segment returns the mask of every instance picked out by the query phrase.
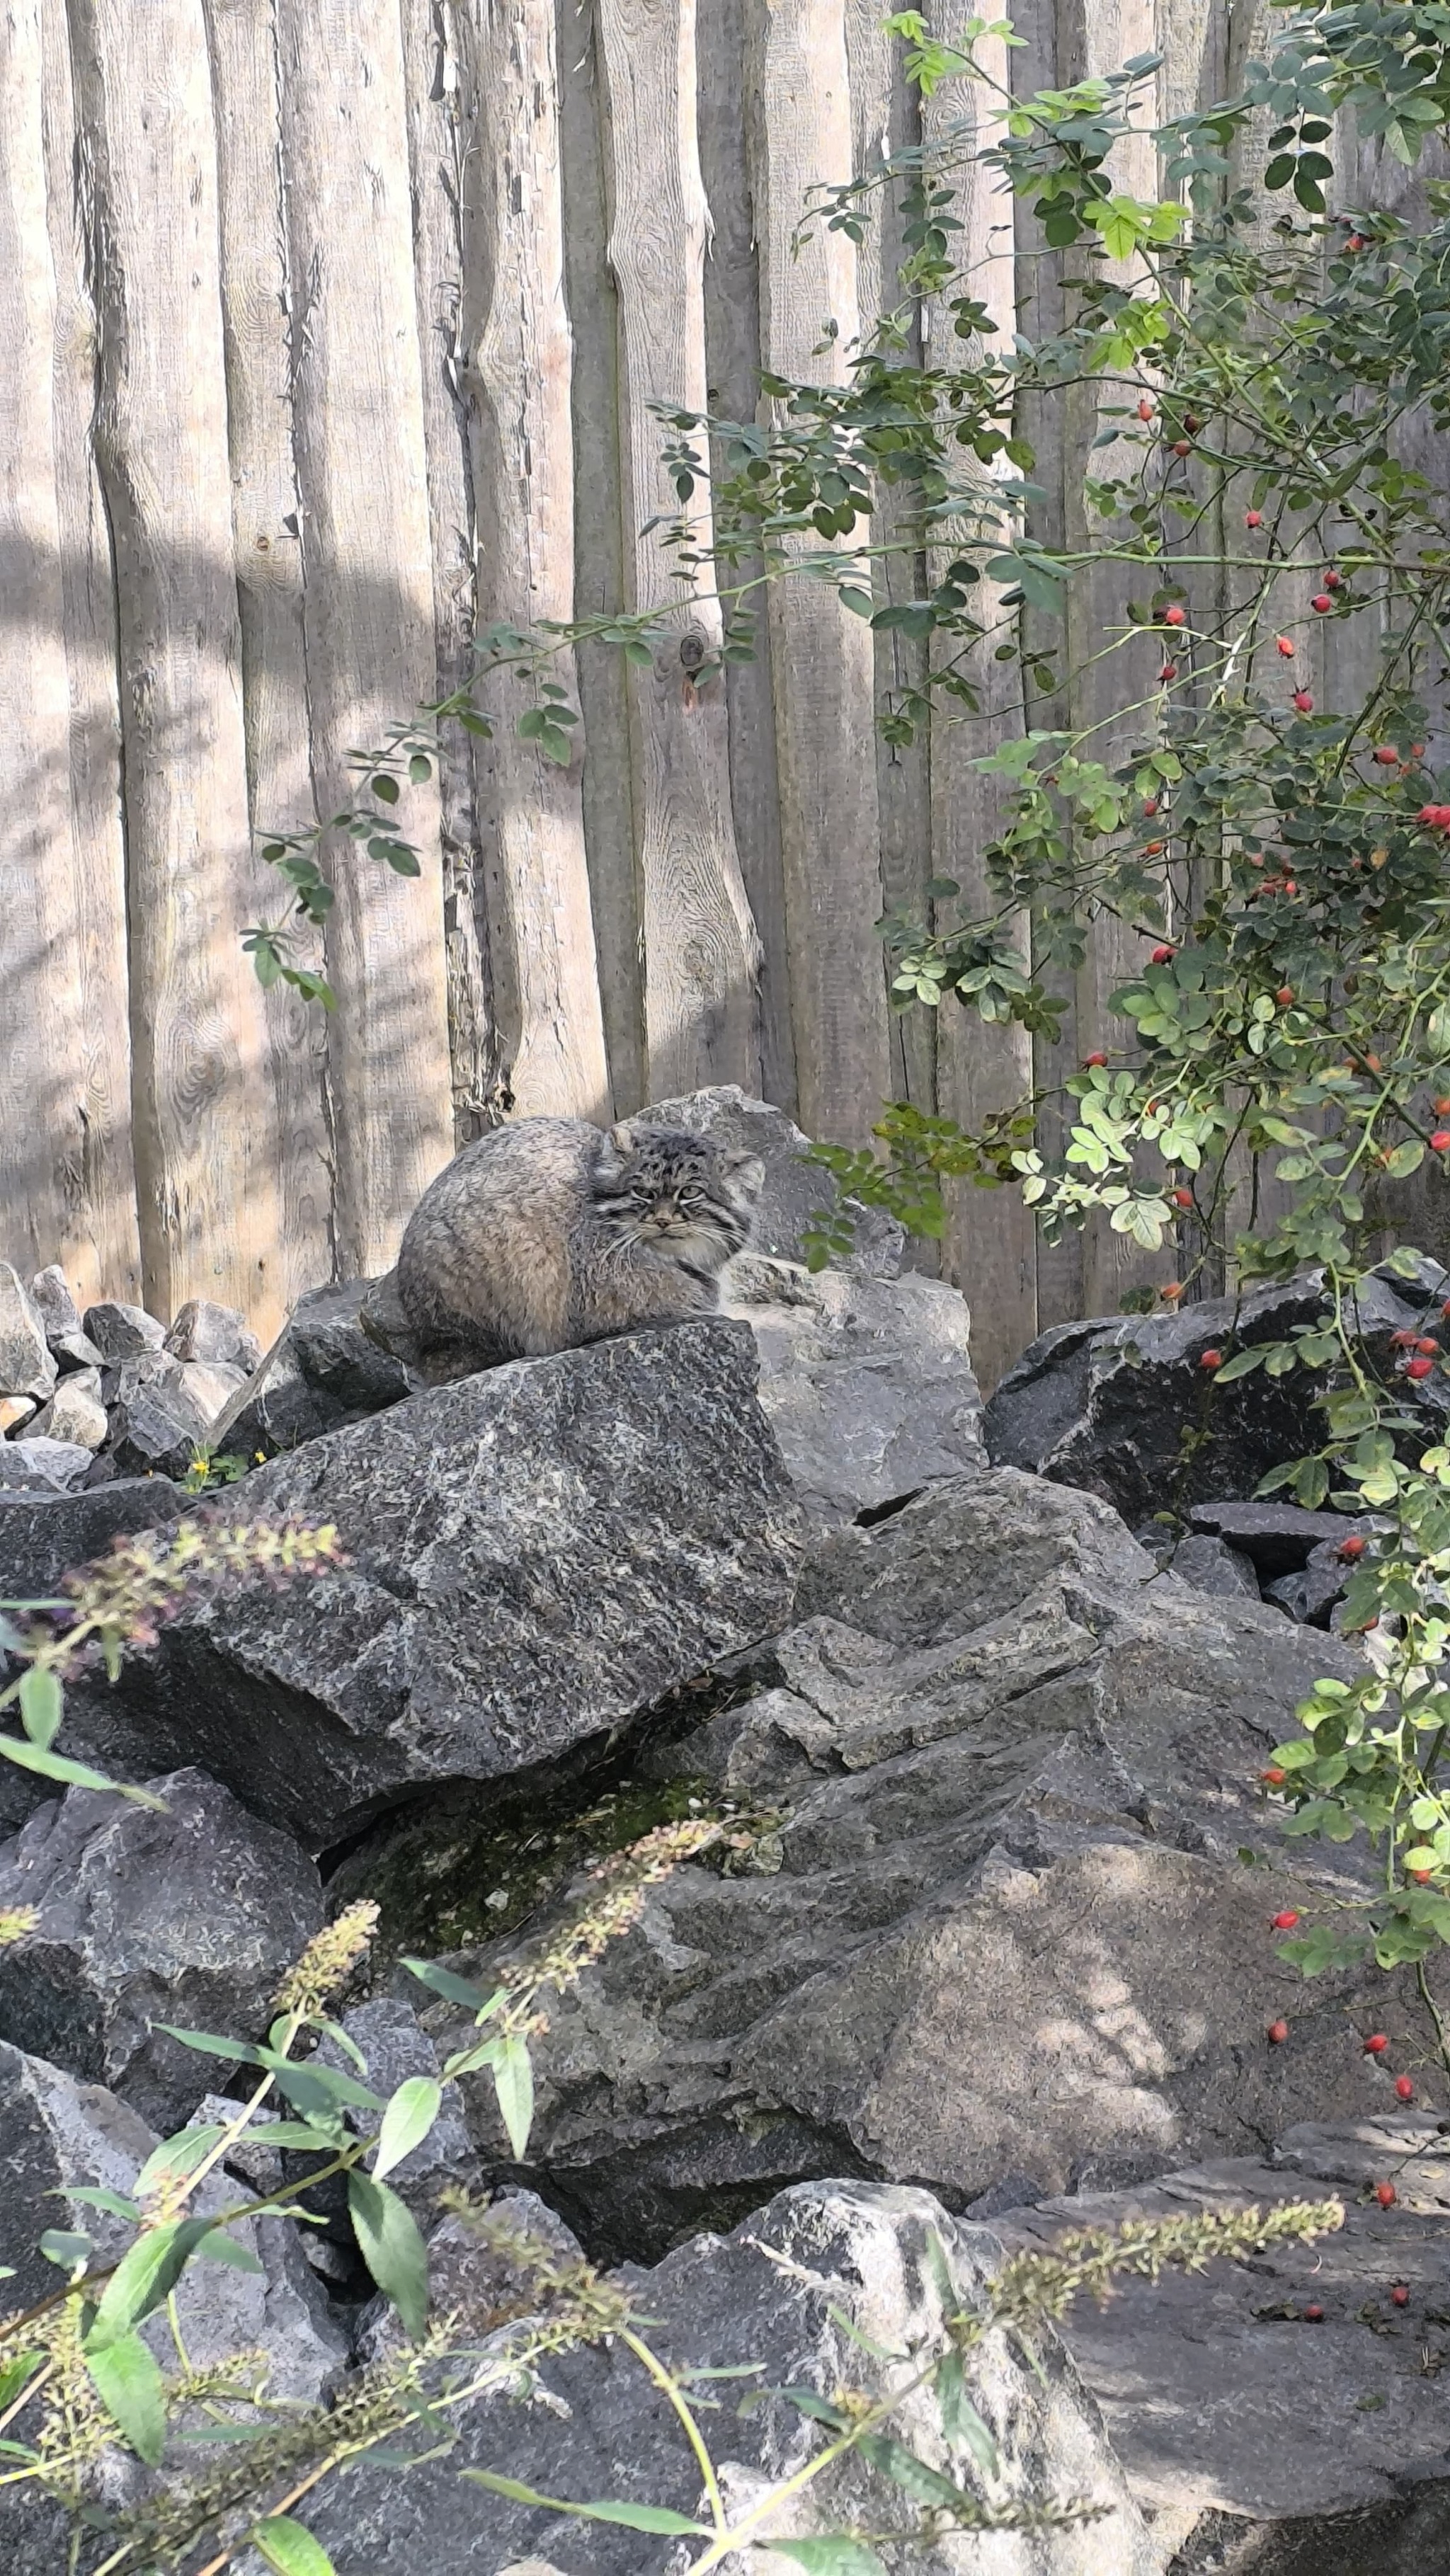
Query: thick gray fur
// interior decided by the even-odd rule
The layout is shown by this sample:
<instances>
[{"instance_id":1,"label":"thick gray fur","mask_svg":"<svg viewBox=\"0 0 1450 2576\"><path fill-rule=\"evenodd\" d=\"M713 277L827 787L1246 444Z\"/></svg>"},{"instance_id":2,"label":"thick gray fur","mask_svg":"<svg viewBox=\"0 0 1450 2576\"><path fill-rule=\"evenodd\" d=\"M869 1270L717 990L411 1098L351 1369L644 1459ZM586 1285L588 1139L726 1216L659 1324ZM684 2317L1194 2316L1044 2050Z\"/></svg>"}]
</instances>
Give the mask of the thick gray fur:
<instances>
[{"instance_id":1,"label":"thick gray fur","mask_svg":"<svg viewBox=\"0 0 1450 2576\"><path fill-rule=\"evenodd\" d=\"M621 1124L606 1133L581 1120L539 1117L500 1126L464 1149L427 1189L405 1231L396 1274L399 1294L410 1324L426 1351L466 1346L477 1365L556 1352L638 1328L678 1323L718 1311L723 1267L747 1242L764 1170L754 1157L685 1131Z\"/></svg>"}]
</instances>

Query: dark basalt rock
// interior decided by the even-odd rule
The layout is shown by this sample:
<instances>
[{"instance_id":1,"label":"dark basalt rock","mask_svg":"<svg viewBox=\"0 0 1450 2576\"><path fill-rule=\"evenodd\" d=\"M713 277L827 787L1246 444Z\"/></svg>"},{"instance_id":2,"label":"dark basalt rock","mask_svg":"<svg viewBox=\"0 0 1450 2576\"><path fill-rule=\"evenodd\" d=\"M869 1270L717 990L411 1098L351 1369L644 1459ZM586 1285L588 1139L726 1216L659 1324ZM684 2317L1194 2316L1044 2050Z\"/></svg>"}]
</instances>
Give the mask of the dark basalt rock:
<instances>
[{"instance_id":1,"label":"dark basalt rock","mask_svg":"<svg viewBox=\"0 0 1450 2576\"><path fill-rule=\"evenodd\" d=\"M348 1563L275 1592L260 1583L184 1609L151 1652L130 1658L114 1692L95 1681L73 1694L82 1741L135 1777L198 1760L249 1805L317 1849L338 1843L375 1813L433 1781L504 1778L617 1724L786 1619L801 1546L801 1516L756 1393L755 1345L743 1325L714 1320L506 1366L410 1399L260 1468L245 1485L248 1516L336 1524Z\"/></svg>"},{"instance_id":2,"label":"dark basalt rock","mask_svg":"<svg viewBox=\"0 0 1450 2576\"><path fill-rule=\"evenodd\" d=\"M109 1793L72 1789L35 1812L16 1840L0 1848L0 1909L34 1908L38 1920L23 1941L0 1948L0 2039L55 2063L86 2083L104 2083L164 2135L180 2128L217 2074L217 2061L185 2047L154 2025L168 2023L251 2039L262 2037L280 1977L325 1919L318 1870L289 1837L253 1817L216 1783L192 1768L147 1783L164 1812Z\"/></svg>"},{"instance_id":3,"label":"dark basalt rock","mask_svg":"<svg viewBox=\"0 0 1450 2576\"><path fill-rule=\"evenodd\" d=\"M1323 1373L1299 1368L1272 1379L1262 1369L1224 1386L1200 1366L1205 1351L1288 1340L1321 1317L1323 1301L1317 1274L1303 1274L1281 1285L1146 1317L1099 1318L1058 1326L1039 1337L997 1387L986 1408L984 1431L992 1464L1014 1466L1096 1493L1135 1523L1165 1508L1179 1513L1226 1495L1250 1495L1270 1468L1320 1447L1323 1419L1310 1408L1324 1385ZM1396 1288L1376 1274L1361 1289L1358 1322L1368 1350L1379 1365L1392 1365L1391 1336L1439 1322L1439 1293L1432 1308L1405 1282ZM1426 1418L1426 1438L1440 1438L1450 1405L1450 1381L1435 1376L1405 1392Z\"/></svg>"}]
</instances>

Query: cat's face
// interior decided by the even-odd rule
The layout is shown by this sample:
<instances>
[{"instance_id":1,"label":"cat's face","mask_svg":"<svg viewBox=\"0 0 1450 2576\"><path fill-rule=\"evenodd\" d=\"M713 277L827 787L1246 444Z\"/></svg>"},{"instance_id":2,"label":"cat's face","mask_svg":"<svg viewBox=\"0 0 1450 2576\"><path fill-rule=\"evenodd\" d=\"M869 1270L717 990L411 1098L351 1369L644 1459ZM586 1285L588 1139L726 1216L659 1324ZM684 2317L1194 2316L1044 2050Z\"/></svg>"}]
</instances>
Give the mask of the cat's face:
<instances>
[{"instance_id":1,"label":"cat's face","mask_svg":"<svg viewBox=\"0 0 1450 2576\"><path fill-rule=\"evenodd\" d=\"M593 1190L596 1212L613 1222L629 1239L655 1244L688 1259L695 1254L715 1266L743 1248L749 1236L751 1214L763 1183L763 1166L749 1153L725 1151L710 1139L680 1131L621 1125L604 1142Z\"/></svg>"}]
</instances>

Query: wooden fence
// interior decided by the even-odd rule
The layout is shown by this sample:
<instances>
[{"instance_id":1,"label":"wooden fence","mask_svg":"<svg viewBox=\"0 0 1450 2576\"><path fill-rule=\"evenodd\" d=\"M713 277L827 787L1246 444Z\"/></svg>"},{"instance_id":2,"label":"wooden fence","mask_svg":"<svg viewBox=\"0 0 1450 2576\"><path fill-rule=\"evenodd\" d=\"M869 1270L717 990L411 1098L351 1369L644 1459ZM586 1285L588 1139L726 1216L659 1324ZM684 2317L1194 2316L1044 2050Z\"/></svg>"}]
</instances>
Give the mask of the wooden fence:
<instances>
[{"instance_id":1,"label":"wooden fence","mask_svg":"<svg viewBox=\"0 0 1450 2576\"><path fill-rule=\"evenodd\" d=\"M874 916L946 872L971 887L993 815L973 755L1023 719L987 660L988 718L893 753L872 719L918 647L870 631L819 584L775 585L754 661L700 692L689 676L721 628L714 597L681 598L652 516L669 502L654 402L754 413L760 365L800 376L835 368L893 290L890 210L858 249L838 233L793 249L803 199L917 130L875 0L431 0L0 0L0 1253L27 1269L59 1258L82 1294L141 1295L162 1314L197 1292L243 1305L265 1333L304 1287L387 1265L412 1202L453 1148L508 1109L603 1115L718 1080L766 1092L818 1136L861 1143L889 1094L969 1117L1018 1095L1031 1071L1024 1040L959 1015L889 1024ZM422 882L401 882L342 845L325 951L335 1016L257 987L238 934L279 902L255 830L303 826L350 798L349 753L460 680L478 627L626 608L667 609L667 634L649 671L600 649L579 655L579 754L561 771L516 736L517 684L494 683L495 739L452 744L438 787L407 790L404 827L426 855ZM942 1257L972 1298L988 1377L1044 1323L1115 1305L1144 1259L1107 1234L1044 1251L1011 1193L967 1194ZM1222 92L1248 20L1222 1L1134 0L1021 0L1011 78L1035 89L1165 45L1164 111ZM967 229L1004 328L1050 323L1052 279L1007 201L980 186ZM1124 959L1103 939L1077 981L1062 1053L1094 1044ZM1042 456L1048 523L1072 524L1074 451L1095 429L1090 399ZM967 0L932 0L937 33L960 32ZM962 115L960 89L926 113Z\"/></svg>"}]
</instances>

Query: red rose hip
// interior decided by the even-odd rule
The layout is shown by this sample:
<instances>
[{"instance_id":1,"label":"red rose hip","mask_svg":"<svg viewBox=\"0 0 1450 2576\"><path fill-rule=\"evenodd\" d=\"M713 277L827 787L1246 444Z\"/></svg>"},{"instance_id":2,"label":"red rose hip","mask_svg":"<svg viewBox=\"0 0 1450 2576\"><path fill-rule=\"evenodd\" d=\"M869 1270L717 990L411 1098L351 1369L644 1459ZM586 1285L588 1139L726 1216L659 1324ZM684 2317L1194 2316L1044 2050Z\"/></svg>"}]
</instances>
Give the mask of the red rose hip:
<instances>
[{"instance_id":1,"label":"red rose hip","mask_svg":"<svg viewBox=\"0 0 1450 2576\"><path fill-rule=\"evenodd\" d=\"M1412 2080L1407 2075L1402 2075L1395 2079L1395 2089L1398 2099L1407 2102L1413 2099L1414 2087Z\"/></svg>"},{"instance_id":2,"label":"red rose hip","mask_svg":"<svg viewBox=\"0 0 1450 2576\"><path fill-rule=\"evenodd\" d=\"M1371 2033L1363 2043L1365 2053L1378 2056L1387 2050L1389 2043L1387 2035L1380 2033Z\"/></svg>"},{"instance_id":3,"label":"red rose hip","mask_svg":"<svg viewBox=\"0 0 1450 2576\"><path fill-rule=\"evenodd\" d=\"M1298 1911L1293 1909L1286 1909L1277 1913L1272 1919L1272 1927L1276 1930L1290 1930L1301 1920Z\"/></svg>"},{"instance_id":4,"label":"red rose hip","mask_svg":"<svg viewBox=\"0 0 1450 2576\"><path fill-rule=\"evenodd\" d=\"M1268 2025L1267 2036L1272 2044L1283 2044L1289 2038L1289 2025L1286 2019L1280 2018Z\"/></svg>"},{"instance_id":5,"label":"red rose hip","mask_svg":"<svg viewBox=\"0 0 1450 2576\"><path fill-rule=\"evenodd\" d=\"M1381 2207L1388 2208L1395 2205L1398 2195L1394 2184L1386 2180L1376 2185L1375 2198Z\"/></svg>"}]
</instances>

